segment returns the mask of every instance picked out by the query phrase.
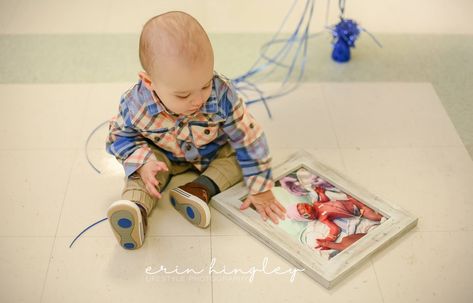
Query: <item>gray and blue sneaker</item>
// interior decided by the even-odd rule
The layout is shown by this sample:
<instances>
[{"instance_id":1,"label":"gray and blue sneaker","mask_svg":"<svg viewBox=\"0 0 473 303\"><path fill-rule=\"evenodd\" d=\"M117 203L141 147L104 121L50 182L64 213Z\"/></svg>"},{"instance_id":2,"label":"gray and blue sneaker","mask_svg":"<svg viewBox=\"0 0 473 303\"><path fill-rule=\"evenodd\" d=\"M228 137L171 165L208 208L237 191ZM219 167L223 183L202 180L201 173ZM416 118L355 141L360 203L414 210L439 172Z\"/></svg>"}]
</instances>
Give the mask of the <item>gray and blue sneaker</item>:
<instances>
[{"instance_id":1,"label":"gray and blue sneaker","mask_svg":"<svg viewBox=\"0 0 473 303\"><path fill-rule=\"evenodd\" d=\"M110 206L107 212L107 216L113 232L121 247L130 250L138 249L143 245L147 224L147 215L145 209L139 205L129 200L118 200Z\"/></svg>"}]
</instances>

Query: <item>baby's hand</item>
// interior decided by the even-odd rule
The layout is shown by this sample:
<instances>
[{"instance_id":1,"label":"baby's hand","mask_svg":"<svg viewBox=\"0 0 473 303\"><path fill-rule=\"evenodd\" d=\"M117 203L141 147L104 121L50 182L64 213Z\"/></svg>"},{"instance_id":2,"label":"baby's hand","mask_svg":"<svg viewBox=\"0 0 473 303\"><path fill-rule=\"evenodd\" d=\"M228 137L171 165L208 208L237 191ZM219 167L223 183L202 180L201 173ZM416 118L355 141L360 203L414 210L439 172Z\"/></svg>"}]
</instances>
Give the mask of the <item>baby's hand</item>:
<instances>
[{"instance_id":1,"label":"baby's hand","mask_svg":"<svg viewBox=\"0 0 473 303\"><path fill-rule=\"evenodd\" d=\"M254 205L256 209L260 214L263 220L266 221L269 217L276 225L279 222L278 217L282 220L286 219L285 218L286 209L276 199L273 194L271 190L266 191L258 194L250 195L248 197L241 206L239 210L243 210L247 208L252 204Z\"/></svg>"},{"instance_id":2,"label":"baby's hand","mask_svg":"<svg viewBox=\"0 0 473 303\"><path fill-rule=\"evenodd\" d=\"M157 187L159 182L156 178L156 174L160 171L168 171L167 165L161 161L150 161L141 166L137 171L141 178L144 183L147 190L150 195L156 198L161 198L161 194L157 191Z\"/></svg>"}]
</instances>

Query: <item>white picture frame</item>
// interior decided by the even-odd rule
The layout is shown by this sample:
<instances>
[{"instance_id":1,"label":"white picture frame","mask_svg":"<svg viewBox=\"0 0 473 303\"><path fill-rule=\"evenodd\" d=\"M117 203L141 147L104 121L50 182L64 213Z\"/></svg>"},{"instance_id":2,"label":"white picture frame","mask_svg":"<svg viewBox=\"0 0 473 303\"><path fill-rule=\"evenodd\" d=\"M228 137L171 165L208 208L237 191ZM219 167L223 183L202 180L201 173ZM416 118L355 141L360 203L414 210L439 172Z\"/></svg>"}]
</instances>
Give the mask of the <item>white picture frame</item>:
<instances>
[{"instance_id":1,"label":"white picture frame","mask_svg":"<svg viewBox=\"0 0 473 303\"><path fill-rule=\"evenodd\" d=\"M211 199L211 205L220 212L284 258L296 267L303 270L308 275L326 288L331 288L367 259L371 255L384 247L417 225L417 218L400 208L383 200L377 196L362 188L341 174L317 161L312 155L304 151L300 151L290 156L287 160L273 168L273 179L277 181L302 168L318 176L343 192L360 201L386 219L374 227L361 238L341 251L328 251L323 253L318 249L310 247L308 239L305 244L302 235L307 232L307 225L300 233L299 238L283 229L281 223L277 225L271 222L271 220L263 221L258 213L253 209L240 210L241 204L249 193L242 182L218 194ZM276 191L284 195L280 188L275 188L272 193ZM287 219L289 224L300 224ZM277 200L284 200L279 197L275 194ZM310 228L317 224L316 219ZM361 216L356 216L362 220Z\"/></svg>"}]
</instances>

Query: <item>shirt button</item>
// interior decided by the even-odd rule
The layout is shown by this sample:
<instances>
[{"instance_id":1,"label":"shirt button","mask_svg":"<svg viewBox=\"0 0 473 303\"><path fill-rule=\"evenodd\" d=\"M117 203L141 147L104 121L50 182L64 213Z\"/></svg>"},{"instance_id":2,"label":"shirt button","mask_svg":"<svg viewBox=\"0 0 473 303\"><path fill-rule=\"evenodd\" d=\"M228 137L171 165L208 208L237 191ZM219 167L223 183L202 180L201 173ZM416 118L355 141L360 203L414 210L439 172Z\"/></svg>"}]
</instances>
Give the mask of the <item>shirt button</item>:
<instances>
[{"instance_id":1,"label":"shirt button","mask_svg":"<svg viewBox=\"0 0 473 303\"><path fill-rule=\"evenodd\" d=\"M254 128L254 124L252 123L251 122L249 126L252 130Z\"/></svg>"},{"instance_id":2,"label":"shirt button","mask_svg":"<svg viewBox=\"0 0 473 303\"><path fill-rule=\"evenodd\" d=\"M205 129L204 133L207 135L210 134L210 130L209 129Z\"/></svg>"}]
</instances>

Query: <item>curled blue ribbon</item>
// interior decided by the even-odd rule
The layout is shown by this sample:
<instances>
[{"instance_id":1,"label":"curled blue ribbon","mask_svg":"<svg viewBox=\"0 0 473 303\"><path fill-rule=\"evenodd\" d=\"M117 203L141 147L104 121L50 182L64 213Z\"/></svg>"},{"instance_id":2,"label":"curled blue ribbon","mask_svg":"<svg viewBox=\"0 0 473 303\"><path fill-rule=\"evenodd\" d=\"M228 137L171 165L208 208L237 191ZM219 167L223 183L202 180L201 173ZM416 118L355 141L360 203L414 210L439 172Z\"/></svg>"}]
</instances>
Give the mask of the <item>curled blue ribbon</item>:
<instances>
[{"instance_id":1,"label":"curled blue ribbon","mask_svg":"<svg viewBox=\"0 0 473 303\"><path fill-rule=\"evenodd\" d=\"M297 26L288 38L279 38L282 30L289 17L293 12L298 0L295 0L279 28L270 41L264 44L261 48L259 57L247 72L231 80L234 86L246 99L245 103L249 105L260 102L263 102L269 117L272 117L267 101L281 96L286 95L296 89L304 74L307 55L307 48L308 40L316 35L309 35L309 30L314 8L315 0L306 0L303 12L297 23ZM278 69L282 69L284 73L282 82L277 92L267 95L257 86L257 82L261 82L273 74ZM279 48L273 56L268 55L269 49L279 44ZM250 94L258 96L252 98ZM295 70L299 69L298 74Z\"/></svg>"}]
</instances>

